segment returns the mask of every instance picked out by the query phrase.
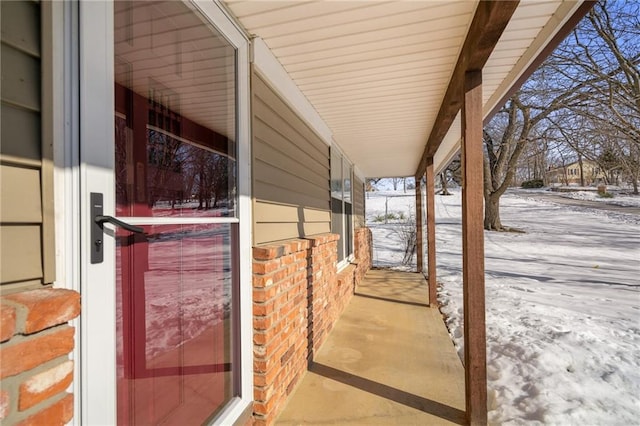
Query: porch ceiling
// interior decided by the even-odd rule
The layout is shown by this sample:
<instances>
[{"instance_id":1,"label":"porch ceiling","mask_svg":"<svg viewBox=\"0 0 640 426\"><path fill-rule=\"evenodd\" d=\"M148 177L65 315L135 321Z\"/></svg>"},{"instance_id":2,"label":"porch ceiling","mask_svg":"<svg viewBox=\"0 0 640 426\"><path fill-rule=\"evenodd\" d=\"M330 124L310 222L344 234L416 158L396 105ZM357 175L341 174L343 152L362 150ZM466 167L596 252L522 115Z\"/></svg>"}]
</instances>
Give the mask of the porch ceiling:
<instances>
[{"instance_id":1,"label":"porch ceiling","mask_svg":"<svg viewBox=\"0 0 640 426\"><path fill-rule=\"evenodd\" d=\"M248 33L262 38L294 82L324 120L331 131L334 139L365 177L411 176L415 174L447 89L477 6L478 1L327 1L286 1L224 0L228 7ZM570 16L574 14L581 2L548 1L524 1L520 3L484 68L483 106L486 117L540 53ZM434 157L436 169L446 164L457 150L460 131L455 121Z\"/></svg>"}]
</instances>

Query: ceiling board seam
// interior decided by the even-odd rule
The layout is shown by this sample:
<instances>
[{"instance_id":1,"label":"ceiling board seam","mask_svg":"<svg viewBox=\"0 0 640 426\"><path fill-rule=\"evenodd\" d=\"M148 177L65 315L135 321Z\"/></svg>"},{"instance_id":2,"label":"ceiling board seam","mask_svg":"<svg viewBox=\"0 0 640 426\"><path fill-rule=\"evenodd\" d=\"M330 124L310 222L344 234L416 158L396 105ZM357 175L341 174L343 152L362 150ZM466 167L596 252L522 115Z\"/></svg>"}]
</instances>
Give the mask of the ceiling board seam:
<instances>
[{"instance_id":1,"label":"ceiling board seam","mask_svg":"<svg viewBox=\"0 0 640 426\"><path fill-rule=\"evenodd\" d=\"M354 48L365 45L376 44L381 40L388 41L394 41L402 39L414 38L418 35L424 34L424 31L416 31L416 33L407 34L395 37L383 37L369 41L347 44L340 44L340 49ZM286 49L282 47L278 47L273 49L275 55L279 57L281 53L283 57L302 55L309 55L324 52L331 52L335 50L335 45L332 45L326 48L313 50L307 50L303 53L290 54L284 53L283 55L281 51ZM455 25L455 26L439 30L433 31L438 33L461 29L466 27L466 25ZM449 39L448 35L432 40L435 41L440 41ZM310 44L308 41L304 43L299 43L291 46L303 46L306 44ZM338 40L343 37L334 39ZM372 34L378 31L373 31ZM336 56L342 56L341 54Z\"/></svg>"},{"instance_id":2,"label":"ceiling board seam","mask_svg":"<svg viewBox=\"0 0 640 426\"><path fill-rule=\"evenodd\" d=\"M339 35L340 36L330 36L313 39L313 43L317 43L346 37L354 36L388 30L392 30L410 25L425 23L436 20L440 21L451 18L458 18L472 16L474 13L464 13L427 20L423 20L411 22L406 22L396 25L392 25L380 27L373 30L367 30L357 31ZM272 42L277 43L277 38L284 38L289 36L289 34L273 36L266 37ZM303 43L293 43L276 46L275 50L302 44ZM416 12L404 12L385 16L384 19L387 19L392 16L396 16L404 14L409 15ZM320 29L312 29L314 30L302 31L297 33L298 36L315 31ZM361 21L363 22L369 21L365 19ZM379 20L384 18L375 18ZM339 25L343 27L347 25ZM302 37L298 37L299 40Z\"/></svg>"},{"instance_id":3,"label":"ceiling board seam","mask_svg":"<svg viewBox=\"0 0 640 426\"><path fill-rule=\"evenodd\" d=\"M309 61L292 64L283 65L286 69L295 68L292 72L297 73L312 69L315 70L324 69L334 67L348 66L356 64L364 64L377 61L387 61L392 59L421 54L425 56L425 59L434 60L454 57L454 55L447 52L453 49L450 47L444 47L428 51L405 53L394 55L386 55L369 59L355 59L348 61L333 64L323 65L313 65L313 63L322 62L326 59ZM299 67L297 70L295 65L307 65L307 67ZM356 55L348 55L350 58ZM393 64L399 64L402 62L396 62ZM398 50L396 49L388 49L391 50Z\"/></svg>"}]
</instances>

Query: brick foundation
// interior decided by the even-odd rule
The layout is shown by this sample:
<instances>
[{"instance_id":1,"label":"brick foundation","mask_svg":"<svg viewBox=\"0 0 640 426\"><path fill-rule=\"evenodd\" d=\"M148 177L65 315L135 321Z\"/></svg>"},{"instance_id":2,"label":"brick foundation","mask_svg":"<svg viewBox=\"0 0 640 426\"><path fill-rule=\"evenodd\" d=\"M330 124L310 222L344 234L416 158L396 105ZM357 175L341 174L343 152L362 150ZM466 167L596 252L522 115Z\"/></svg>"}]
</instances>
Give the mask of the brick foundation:
<instances>
[{"instance_id":1,"label":"brick foundation","mask_svg":"<svg viewBox=\"0 0 640 426\"><path fill-rule=\"evenodd\" d=\"M73 395L66 392L73 379L73 361L69 360L69 353L74 349L74 328L66 323L80 314L80 294L70 290L46 288L3 296L0 300L0 316L1 320L0 335L0 375L1 382L0 397L0 422L4 424L35 425L39 424L56 425L64 425L73 418Z\"/></svg>"},{"instance_id":2,"label":"brick foundation","mask_svg":"<svg viewBox=\"0 0 640 426\"><path fill-rule=\"evenodd\" d=\"M355 233L354 263L336 272L338 235L328 234L302 239L289 240L281 243L253 248L253 314L254 344L254 425L272 425L281 411L288 397L302 377L313 357L324 341L353 295L355 288L371 265L371 233L367 228L360 228Z\"/></svg>"}]
</instances>

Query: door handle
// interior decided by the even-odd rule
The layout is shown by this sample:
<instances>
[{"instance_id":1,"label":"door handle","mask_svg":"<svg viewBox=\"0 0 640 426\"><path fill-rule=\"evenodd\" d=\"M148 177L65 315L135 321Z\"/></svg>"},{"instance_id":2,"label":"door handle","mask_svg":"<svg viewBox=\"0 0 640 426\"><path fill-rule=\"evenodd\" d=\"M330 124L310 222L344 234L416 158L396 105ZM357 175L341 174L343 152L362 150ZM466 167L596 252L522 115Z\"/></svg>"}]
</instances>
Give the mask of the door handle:
<instances>
[{"instance_id":1,"label":"door handle","mask_svg":"<svg viewBox=\"0 0 640 426\"><path fill-rule=\"evenodd\" d=\"M95 264L102 263L104 259L103 250L104 227L104 223L108 222L114 225L122 228L134 233L145 233L142 227L132 225L111 216L103 215L103 193L90 193L90 216L94 219L91 224L90 235L91 242L90 253L90 258L91 264Z\"/></svg>"},{"instance_id":2,"label":"door handle","mask_svg":"<svg viewBox=\"0 0 640 426\"><path fill-rule=\"evenodd\" d=\"M144 229L142 227L129 224L116 218L112 216L104 215L96 215L93 220L98 224L102 226L106 221L114 225L122 228L134 233L144 233Z\"/></svg>"}]
</instances>

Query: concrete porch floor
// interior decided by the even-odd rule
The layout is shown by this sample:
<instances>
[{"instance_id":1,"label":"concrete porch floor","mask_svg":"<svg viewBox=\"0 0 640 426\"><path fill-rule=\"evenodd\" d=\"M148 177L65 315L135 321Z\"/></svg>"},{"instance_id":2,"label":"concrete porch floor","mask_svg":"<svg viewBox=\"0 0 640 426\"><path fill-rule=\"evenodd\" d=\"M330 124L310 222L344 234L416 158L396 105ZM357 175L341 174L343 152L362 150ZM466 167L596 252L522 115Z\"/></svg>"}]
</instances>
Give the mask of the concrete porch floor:
<instances>
[{"instance_id":1,"label":"concrete porch floor","mask_svg":"<svg viewBox=\"0 0 640 426\"><path fill-rule=\"evenodd\" d=\"M327 424L353 425L396 424L430 425L441 424L464 424L464 372L438 309L428 306L428 289L422 274L382 270L370 270L320 350L315 356L313 364L291 396L283 412L277 420L276 425Z\"/></svg>"}]
</instances>

